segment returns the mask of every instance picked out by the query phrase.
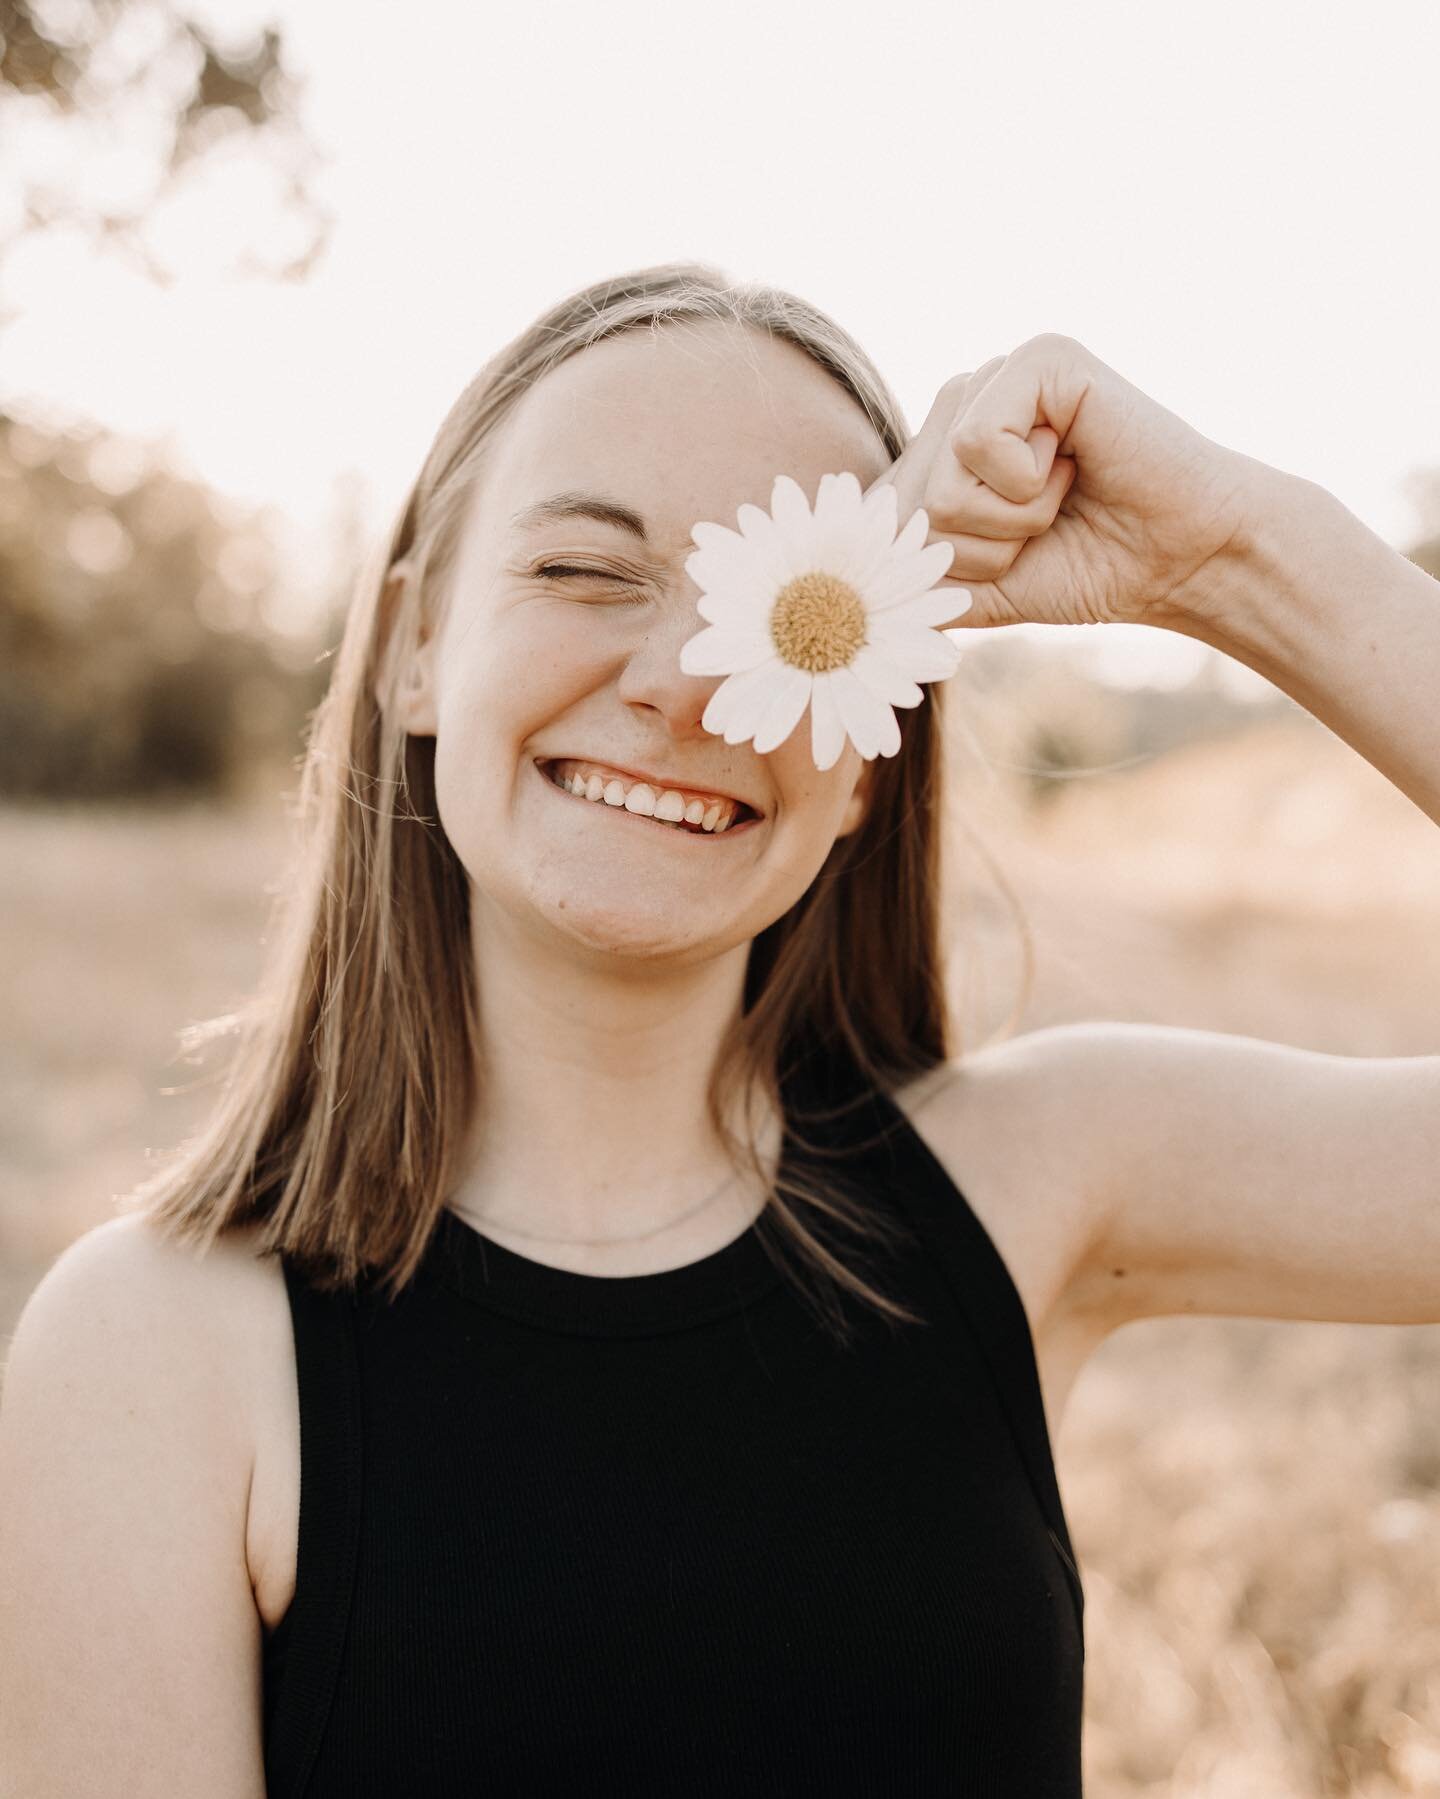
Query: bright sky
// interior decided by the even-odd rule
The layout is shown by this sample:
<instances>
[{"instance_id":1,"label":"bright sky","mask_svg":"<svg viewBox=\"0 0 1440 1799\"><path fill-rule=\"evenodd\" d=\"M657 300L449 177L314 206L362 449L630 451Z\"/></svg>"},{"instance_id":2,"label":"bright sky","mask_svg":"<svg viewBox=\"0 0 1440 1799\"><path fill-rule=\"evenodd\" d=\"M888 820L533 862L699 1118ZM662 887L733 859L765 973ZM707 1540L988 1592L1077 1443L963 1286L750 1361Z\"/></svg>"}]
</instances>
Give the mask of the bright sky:
<instances>
[{"instance_id":1,"label":"bright sky","mask_svg":"<svg viewBox=\"0 0 1440 1799\"><path fill-rule=\"evenodd\" d=\"M329 254L305 286L276 289L223 276L228 225L255 202L242 171L176 211L169 228L186 270L168 293L98 267L74 245L27 258L2 391L10 404L170 439L175 456L236 497L274 502L311 530L328 515L338 474L361 476L377 535L388 523L450 401L483 360L554 299L597 276L676 256L795 289L833 314L869 348L918 428L941 381L1046 330L1066 331L1213 439L1323 483L1392 544L1413 543L1420 521L1402 483L1411 470L1440 467L1440 139L1435 129L1440 10L1431 0L1215 0L1182 9L1145 0L911 0L896 13L825 4L624 0L540 10L414 0L403 11L368 0L290 0L245 14L245 0L210 0L216 21L277 16L306 89L305 118L330 159L321 187L339 222ZM1178 679L1204 647L1153 629L1112 627L1083 633L1109 678Z\"/></svg>"}]
</instances>

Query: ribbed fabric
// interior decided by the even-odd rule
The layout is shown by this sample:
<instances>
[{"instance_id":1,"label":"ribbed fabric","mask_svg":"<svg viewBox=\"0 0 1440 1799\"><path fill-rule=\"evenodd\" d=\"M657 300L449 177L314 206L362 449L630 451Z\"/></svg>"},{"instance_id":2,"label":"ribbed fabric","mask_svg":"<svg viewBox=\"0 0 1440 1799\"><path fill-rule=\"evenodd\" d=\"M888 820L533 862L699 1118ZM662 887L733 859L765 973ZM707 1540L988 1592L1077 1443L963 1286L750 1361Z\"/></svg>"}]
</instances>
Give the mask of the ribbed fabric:
<instances>
[{"instance_id":1,"label":"ribbed fabric","mask_svg":"<svg viewBox=\"0 0 1440 1799\"><path fill-rule=\"evenodd\" d=\"M927 1322L895 1328L846 1298L858 1335L839 1349L765 1252L766 1217L724 1248L684 1268L617 1278L580 1275L519 1256L446 1211L416 1282L393 1304L372 1291L323 1296L285 1265L296 1340L302 1472L296 1597L264 1655L267 1790L273 1799L511 1799L776 1795L1072 1799L1080 1793L1084 1597L1055 1478L1032 1340L1017 1289L986 1230L894 1102L872 1089L829 1139L847 1146L840 1174L917 1233L899 1257L868 1249L866 1272Z\"/></svg>"}]
</instances>

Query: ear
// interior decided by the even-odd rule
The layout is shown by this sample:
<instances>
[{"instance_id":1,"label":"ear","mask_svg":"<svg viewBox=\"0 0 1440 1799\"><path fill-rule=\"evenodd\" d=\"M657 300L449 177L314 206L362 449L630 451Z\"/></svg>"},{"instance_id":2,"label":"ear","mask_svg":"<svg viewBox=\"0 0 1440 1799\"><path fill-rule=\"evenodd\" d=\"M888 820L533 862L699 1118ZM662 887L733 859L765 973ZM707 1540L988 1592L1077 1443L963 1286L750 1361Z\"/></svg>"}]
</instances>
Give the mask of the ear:
<instances>
[{"instance_id":1,"label":"ear","mask_svg":"<svg viewBox=\"0 0 1440 1799\"><path fill-rule=\"evenodd\" d=\"M434 674L436 640L434 634L425 634L422 623L422 636L408 658L393 671L393 690L388 696L395 710L395 720L409 735L434 736L438 730ZM393 565L387 576L381 603L383 640L388 643L400 608L407 601L415 603L410 587L413 577L413 566L403 559ZM387 698L383 661L382 672L377 678L375 693L377 703L384 711Z\"/></svg>"},{"instance_id":2,"label":"ear","mask_svg":"<svg viewBox=\"0 0 1440 1799\"><path fill-rule=\"evenodd\" d=\"M867 815L874 781L875 760L863 761L856 784L848 801L837 832L837 837L849 835L859 828Z\"/></svg>"}]
</instances>

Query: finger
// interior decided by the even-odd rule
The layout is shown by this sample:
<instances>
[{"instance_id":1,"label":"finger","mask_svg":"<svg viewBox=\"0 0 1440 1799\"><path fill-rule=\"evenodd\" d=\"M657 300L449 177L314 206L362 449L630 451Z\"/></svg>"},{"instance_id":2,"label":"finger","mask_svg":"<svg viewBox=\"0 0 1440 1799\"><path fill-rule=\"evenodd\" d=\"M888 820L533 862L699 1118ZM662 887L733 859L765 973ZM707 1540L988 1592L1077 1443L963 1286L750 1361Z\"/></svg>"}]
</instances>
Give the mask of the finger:
<instances>
[{"instance_id":1,"label":"finger","mask_svg":"<svg viewBox=\"0 0 1440 1799\"><path fill-rule=\"evenodd\" d=\"M1053 458L1042 491L1032 500L1019 504L993 492L953 459L942 458L933 468L921 502L928 514L932 534L952 538L964 534L995 539L1023 539L1038 535L1050 527L1076 475L1074 458ZM1050 457L1057 439L1049 427L1036 427L1051 439Z\"/></svg>"},{"instance_id":2,"label":"finger","mask_svg":"<svg viewBox=\"0 0 1440 1799\"><path fill-rule=\"evenodd\" d=\"M1003 355L991 359L973 372L963 372L951 377L940 388L919 431L912 437L896 461L865 490L867 494L879 485L890 484L896 488L898 517L903 524L922 503L922 495L933 464L952 460L945 448L947 436L967 401L1007 360Z\"/></svg>"},{"instance_id":3,"label":"finger","mask_svg":"<svg viewBox=\"0 0 1440 1799\"><path fill-rule=\"evenodd\" d=\"M1007 359L1006 354L1000 354L988 360L967 376L963 377L967 382L971 392L978 392L986 383L992 375L1002 367Z\"/></svg>"},{"instance_id":4,"label":"finger","mask_svg":"<svg viewBox=\"0 0 1440 1799\"><path fill-rule=\"evenodd\" d=\"M953 546L954 554L946 580L967 588L976 583L998 582L1008 571L1031 539L1001 540L963 533L944 536L944 540Z\"/></svg>"},{"instance_id":5,"label":"finger","mask_svg":"<svg viewBox=\"0 0 1440 1799\"><path fill-rule=\"evenodd\" d=\"M980 387L966 396L948 439L958 463L997 494L1016 503L1030 502L1043 490L1058 443L1069 428L1083 390L1083 382L1064 383L1077 389L1067 400L1061 400L1057 352L1039 338L1021 347ZM1049 428L1044 434L1036 434L1037 425Z\"/></svg>"},{"instance_id":6,"label":"finger","mask_svg":"<svg viewBox=\"0 0 1440 1799\"><path fill-rule=\"evenodd\" d=\"M998 584L999 576L993 582L976 576L964 585L971 599L966 609L943 628L948 632L992 629L1029 621L1006 595Z\"/></svg>"}]
</instances>

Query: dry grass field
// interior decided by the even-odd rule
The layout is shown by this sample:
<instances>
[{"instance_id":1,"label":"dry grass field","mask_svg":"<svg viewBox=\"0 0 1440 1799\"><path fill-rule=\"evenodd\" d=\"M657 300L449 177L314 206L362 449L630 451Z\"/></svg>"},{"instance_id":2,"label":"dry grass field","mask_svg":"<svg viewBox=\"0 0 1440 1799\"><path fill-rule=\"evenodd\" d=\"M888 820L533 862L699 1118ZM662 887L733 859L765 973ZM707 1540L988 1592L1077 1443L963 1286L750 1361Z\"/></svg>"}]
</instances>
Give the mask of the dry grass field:
<instances>
[{"instance_id":1,"label":"dry grass field","mask_svg":"<svg viewBox=\"0 0 1440 1799\"><path fill-rule=\"evenodd\" d=\"M1144 1321L1114 1335L1082 1374L1056 1450L1062 1484L1088 1596L1087 1791L1095 1799L1315 1799L1440 1794L1440 1326L1383 1327L1185 1317ZM1060 782L1042 806L1023 804L1015 782L967 775L957 789L953 885L957 1009L967 1043L983 1040L1010 1012L1020 971L1013 922L985 865L988 853L1019 895L1034 935L1037 977L1018 1029L1084 1016L1141 1019L1258 1035L1340 1054L1389 1055L1440 1051L1440 830L1315 722L1301 714L1116 772ZM44 1266L200 1118L211 1094L175 1049L180 1027L235 1005L255 975L270 885L282 872L287 829L279 797L238 810L0 812L6 1029L0 1055L0 1344Z\"/></svg>"}]
</instances>

